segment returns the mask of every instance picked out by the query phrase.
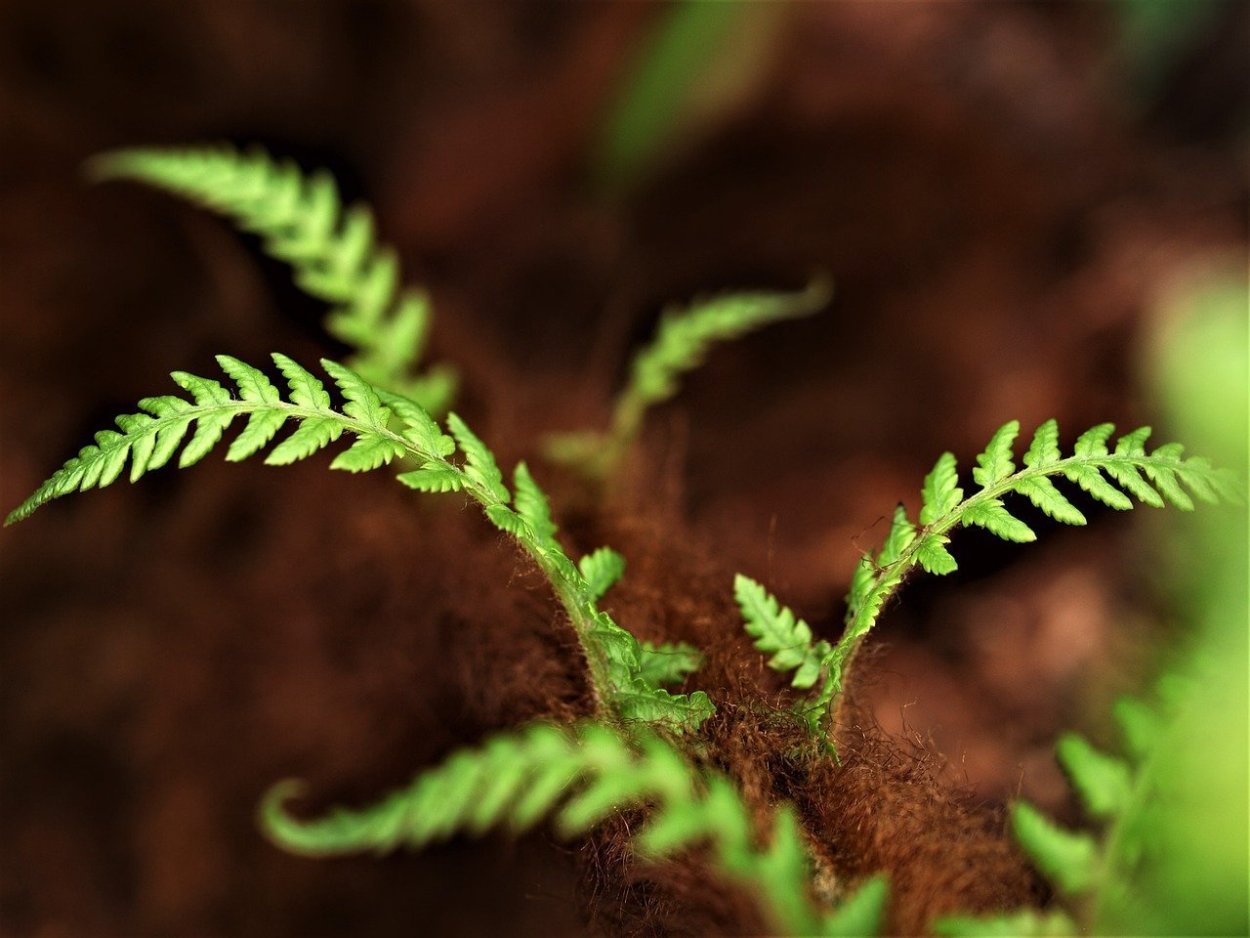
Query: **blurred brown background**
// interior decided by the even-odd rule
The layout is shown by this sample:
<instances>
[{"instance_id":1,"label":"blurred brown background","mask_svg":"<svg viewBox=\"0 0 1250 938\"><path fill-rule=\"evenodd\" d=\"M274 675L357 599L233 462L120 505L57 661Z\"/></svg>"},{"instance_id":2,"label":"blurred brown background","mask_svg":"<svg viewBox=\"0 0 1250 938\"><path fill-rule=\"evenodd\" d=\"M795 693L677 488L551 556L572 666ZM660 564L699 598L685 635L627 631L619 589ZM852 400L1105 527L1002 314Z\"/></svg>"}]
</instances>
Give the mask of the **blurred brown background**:
<instances>
[{"instance_id":1,"label":"blurred brown background","mask_svg":"<svg viewBox=\"0 0 1250 938\"><path fill-rule=\"evenodd\" d=\"M211 374L216 351L255 361L278 349L304 361L341 353L318 329L322 309L290 286L286 272L217 220L138 187L85 185L82 160L112 146L228 140L331 168L348 196L368 199L411 276L434 294L433 356L461 367L465 389L457 406L507 462L536 453L539 434L601 423L633 346L648 335L663 303L732 287L797 287L816 269L833 273L838 293L829 311L722 348L653 419L631 509L665 515L710 563L761 578L832 638L851 565L945 447L968 461L998 424L1058 417L1067 434L1108 418L1124 426L1153 419L1137 367L1155 298L1175 277L1212 266L1245 270L1248 5L1241 3L819 3L742 8L695 56L704 75L654 141L654 159L603 181L604 129L646 50L679 9L663 4L510 2L7 2L0 9L0 501L12 508L97 429L145 395L167 391L170 369ZM0 535L3 879L0 929L11 935L578 934L577 881L565 851L538 839L451 844L415 857L318 863L279 855L253 829L254 803L272 780L298 774L334 800L363 801L456 746L543 709L508 672L511 641L541 645L548 600L498 540L453 504L419 505L383 477L333 478L317 463L280 472L208 459L199 467L59 503ZM1090 532L1050 530L1024 556L968 535L957 582L924 583L886 621L877 696L883 724L933 739L956 780L991 799L1022 789L1055 812L1068 808L1048 751L1055 732L1147 670L1162 624L1139 574L1135 519L1100 517Z\"/></svg>"}]
</instances>

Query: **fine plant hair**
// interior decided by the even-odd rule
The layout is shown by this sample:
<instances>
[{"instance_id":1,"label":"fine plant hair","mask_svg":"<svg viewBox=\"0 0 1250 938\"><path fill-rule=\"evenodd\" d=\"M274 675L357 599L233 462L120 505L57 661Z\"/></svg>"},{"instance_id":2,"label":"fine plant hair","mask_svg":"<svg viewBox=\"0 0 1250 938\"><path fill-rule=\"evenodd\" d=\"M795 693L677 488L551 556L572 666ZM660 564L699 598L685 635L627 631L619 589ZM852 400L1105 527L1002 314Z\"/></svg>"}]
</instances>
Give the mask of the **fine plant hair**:
<instances>
[{"instance_id":1,"label":"fine plant hair","mask_svg":"<svg viewBox=\"0 0 1250 938\"><path fill-rule=\"evenodd\" d=\"M424 291L402 284L396 251L376 241L373 211L361 202L344 207L334 178L323 169L306 176L292 160L276 160L259 146L242 153L225 145L182 148L129 148L99 155L88 163L88 173L97 180L132 180L172 193L228 218L241 230L259 236L265 253L292 266L296 286L334 307L323 323L328 333L355 351L345 364L372 384L409 397L434 414L444 413L455 391L456 373L444 364L420 373L418 367L431 319L429 297Z\"/></svg>"},{"instance_id":2,"label":"fine plant hair","mask_svg":"<svg viewBox=\"0 0 1250 938\"><path fill-rule=\"evenodd\" d=\"M489 446L454 412L441 419L432 412L447 399L411 369L426 313L411 291L397 292L393 255L374 247L368 211L356 207L343 216L334 187L258 153L121 151L96 164L101 173L142 179L210 204L264 238L267 250L292 262L303 287L339 305L328 323L359 350L353 366L322 359L330 384L284 354L271 356L282 381L228 354L216 357L227 382L178 371L171 376L183 393L145 398L71 458L7 516L6 525L21 521L55 498L115 483L127 471L131 483L172 462L189 468L223 445L229 462L263 455L267 465L289 465L338 444L329 468L359 473L395 464L399 482L418 492L466 497L541 570L577 641L590 712L574 725L531 724L461 751L375 804L301 822L285 811L299 785L280 782L262 802L261 825L274 843L308 856L414 848L461 833L529 829L550 816L562 836L583 835L619 811L641 811L647 819L633 842L645 858L705 845L712 869L754 896L776 934L876 934L885 922L889 885L880 875L826 889L807 820L789 803L756 804L716 757L715 736L704 725L716 710L706 691L670 689L697 681L703 651L685 643L643 643L600 607L604 596L626 573L625 557L605 545L575 560L564 547L548 497L524 461L506 478ZM1111 449L1112 424L1099 424L1079 436L1065 457L1054 419L1037 428L1018 468L1013 448L1020 426L1013 420L996 431L976 462L968 495L961 485L954 454L943 453L923 483L918 520L899 505L881 549L863 556L849 586L844 632L837 642L822 638L759 583L739 573L732 586L748 635L772 669L788 677L794 700L778 714L803 742L785 758L827 767L836 749L857 651L905 580L917 569L940 576L956 569L949 538L960 525L975 525L1008 542L1034 541L1034 533L1004 499L1019 495L1056 521L1080 526L1087 520L1054 483L1065 479L1112 509L1169 503L1188 511L1197 501L1239 500L1232 477L1171 443L1146 451L1149 427L1120 436ZM664 317L655 340L638 355L608 433L586 437L602 456L583 465L596 476L611 472L636 438L647 408L676 394L679 377L696 365L711 344L771 321L812 312L828 301L828 283L818 280L798 294L739 294L697 303L685 314ZM1126 841L1113 833L1103 847L1087 835L1062 831L1026 805L1016 805L1012 824L1027 852L1066 895L1085 892ZM1060 743L1061 757L1091 811L1115 824L1126 821L1140 798L1130 767L1071 736ZM992 925L964 923L970 935L1065 927L1069 921L1028 912ZM844 896L835 909L816 896ZM1144 734L1129 715L1130 740ZM242 424L227 446L224 434Z\"/></svg>"},{"instance_id":3,"label":"fine plant hair","mask_svg":"<svg viewBox=\"0 0 1250 938\"><path fill-rule=\"evenodd\" d=\"M613 475L639 436L647 410L677 395L681 377L699 366L713 345L735 339L772 323L812 315L826 306L833 294L832 281L823 275L813 278L804 290L796 292L738 292L694 300L687 308L669 307L663 311L653 340L636 354L631 363L628 383L615 400L609 430L602 432L576 432L550 435L544 450L550 460L575 466L592 478L602 479Z\"/></svg>"}]
</instances>

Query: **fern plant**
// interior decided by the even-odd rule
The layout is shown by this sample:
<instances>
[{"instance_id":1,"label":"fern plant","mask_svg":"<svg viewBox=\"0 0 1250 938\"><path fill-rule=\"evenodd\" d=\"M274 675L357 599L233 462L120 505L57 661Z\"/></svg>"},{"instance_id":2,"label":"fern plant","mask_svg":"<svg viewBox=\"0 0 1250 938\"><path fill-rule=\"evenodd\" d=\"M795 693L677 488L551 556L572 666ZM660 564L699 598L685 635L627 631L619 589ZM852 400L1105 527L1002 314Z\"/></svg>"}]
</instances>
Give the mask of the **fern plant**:
<instances>
[{"instance_id":1,"label":"fern plant","mask_svg":"<svg viewBox=\"0 0 1250 938\"><path fill-rule=\"evenodd\" d=\"M1107 422L1093 427L1076 440L1071 456L1061 454L1057 421L1048 420L1037 429L1018 469L1012 447L1021 427L1014 420L997 429L971 472L978 489L965 498L953 453L943 453L923 483L919 526L902 505L896 508L887 537L877 555L865 554L856 568L848 595L843 635L835 645L813 641L811 630L749 578L739 577L736 590L749 633L760 650L774 654L769 665L780 672L796 671L792 685L803 688L821 685L795 705L814 732L831 745L839 720L844 691L857 651L887 604L915 569L942 576L958 568L948 546L952 532L961 525L979 527L1004 540L1023 543L1037 539L1032 529L1009 510L1003 498L1013 493L1021 495L1053 520L1072 525L1085 525L1085 515L1053 484L1056 477L1072 482L1101 503L1122 511L1134 506L1130 495L1145 504L1161 508L1166 501L1185 511L1194 509L1193 496L1204 502L1241 499L1235 482L1229 472L1216 470L1202 457L1184 458L1182 446L1171 442L1146 452L1150 428L1143 427L1118 438L1113 451L1107 446L1115 427Z\"/></svg>"},{"instance_id":2,"label":"fern plant","mask_svg":"<svg viewBox=\"0 0 1250 938\"><path fill-rule=\"evenodd\" d=\"M189 467L210 453L236 418L247 416L247 423L226 451L227 460L240 461L268 447L288 420L296 424L295 431L272 447L265 460L269 465L285 465L309 457L346 434L355 440L335 457L330 468L356 472L371 471L404 456L418 467L399 474L399 482L424 492L463 492L477 502L490 522L511 536L545 574L567 613L585 658L592 697L598 710L619 719L663 723L680 728L695 727L714 710L706 694L673 695L658 685L695 666L689 649L645 646L597 607L597 600L624 568L620 558L604 549L586 557L579 568L560 547L546 497L523 462L513 472L515 497L508 487L491 451L454 412L447 417L448 434L415 401L375 387L341 363L321 361L345 401L338 409L320 380L285 355L272 357L289 385L285 397L263 372L228 355L217 360L236 387L231 391L215 380L175 371L172 377L191 399L170 395L143 399L138 413L118 417L116 430L103 430L7 517L6 525L23 519L55 497L114 483L129 461L131 482L169 462L195 426L178 459L179 468ZM461 463L449 459L459 452Z\"/></svg>"},{"instance_id":3,"label":"fern plant","mask_svg":"<svg viewBox=\"0 0 1250 938\"><path fill-rule=\"evenodd\" d=\"M267 250L291 263L303 288L337 305L328 328L359 352L349 363L320 362L333 387L286 355L272 355L284 387L258 368L224 354L217 359L228 383L179 371L171 376L183 393L146 398L78 452L8 515L6 525L25 519L54 498L141 477L172 462L189 468L219 447L231 426L243 425L224 450L230 462L263 454L266 464L287 466L346 439L329 467L358 473L398 464L398 481L417 492L465 496L541 570L578 641L591 706L586 721L565 728L537 723L460 752L371 807L336 811L317 821L296 821L285 809L297 786L282 782L262 804L262 826L277 845L307 856L420 847L458 833L479 834L500 826L525 831L553 814L557 831L569 837L586 832L619 810L641 810L649 816L635 843L645 856L659 857L702 844L718 872L753 893L777 934L874 935L883 924L888 890L884 877L869 877L834 910L817 900L809 831L793 806L769 804L766 824L716 762L715 735L700 731L715 709L705 690L672 691L702 666L702 651L684 643L642 643L601 608L601 600L625 572L625 558L605 545L575 560L565 551L548 497L524 461L506 479L492 451L455 412L435 418L451 391L447 371L417 375L414 368L428 313L422 295L399 287L394 254L374 244L371 215L360 205L343 211L333 182L323 173L306 180L291 164L276 164L264 152L122 150L93 164L99 176L140 179L210 206L262 236ZM1039 426L1018 468L1013 454L1019 423L1001 426L977 460L971 494L962 489L954 455L944 452L923 483L918 520L899 505L881 550L863 556L850 583L843 635L835 643L822 638L759 583L739 573L733 589L748 634L771 668L785 675L798 693L789 716L807 726L812 744L786 758L822 760L833 751L856 653L891 599L915 570L942 575L957 568L948 546L955 528L972 524L1008 541L1030 542L1036 535L1004 499L1018 494L1056 521L1080 526L1086 519L1054 483L1062 478L1113 509L1170 503L1188 511L1198 501L1239 500L1230 475L1170 444L1146 451L1149 427L1121 436L1111 449L1112 424L1101 424L1083 433L1065 457L1054 420ZM607 432L554 439L548 451L600 478L614 470L636 438L648 408L669 398L714 343L780 319L809 314L828 302L829 284L817 279L803 292L734 294L696 303L685 313L666 313L652 342L637 356ZM1077 736L1061 742L1061 756L1094 814L1112 820L1113 832L1106 844L1058 829L1025 804L1014 807L1014 828L1039 865L1067 893L1080 894L1101 880L1099 872L1132 852L1125 825L1144 796L1133 766L1098 753ZM1072 924L1063 912L1029 912L986 922L950 920L941 927L963 934L1051 934ZM1126 728L1143 737L1141 717L1126 709Z\"/></svg>"},{"instance_id":4,"label":"fern plant","mask_svg":"<svg viewBox=\"0 0 1250 938\"><path fill-rule=\"evenodd\" d=\"M168 149L136 147L103 154L90 161L89 171L94 178L134 180L173 193L225 216L243 230L259 236L266 253L293 266L296 284L309 295L334 305L324 324L330 334L356 351L346 364L372 384L409 397L434 414L445 411L455 390L455 371L444 365L420 374L417 369L430 321L430 300L424 292L402 284L395 250L377 243L372 210L360 203L344 207L333 177L323 169L306 177L292 161L277 161L260 147L241 153L227 146Z\"/></svg>"}]
</instances>

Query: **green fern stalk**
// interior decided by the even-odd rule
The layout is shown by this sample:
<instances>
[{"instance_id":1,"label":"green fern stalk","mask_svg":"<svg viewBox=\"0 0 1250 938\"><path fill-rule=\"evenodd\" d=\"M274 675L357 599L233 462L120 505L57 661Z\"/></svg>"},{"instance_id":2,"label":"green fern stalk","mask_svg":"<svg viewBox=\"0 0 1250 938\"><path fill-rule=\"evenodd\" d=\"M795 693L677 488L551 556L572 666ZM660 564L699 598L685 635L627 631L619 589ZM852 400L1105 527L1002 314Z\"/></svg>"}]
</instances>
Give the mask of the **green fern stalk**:
<instances>
[{"instance_id":1,"label":"green fern stalk","mask_svg":"<svg viewBox=\"0 0 1250 938\"><path fill-rule=\"evenodd\" d=\"M136 148L102 154L89 162L89 172L97 179L128 179L171 192L230 219L240 228L260 236L266 253L293 266L296 284L310 295L335 306L324 323L330 334L357 351L346 364L371 383L411 398L433 413L444 412L455 389L455 374L444 365L419 375L416 371L431 317L426 293L401 284L395 250L377 243L371 209L360 203L344 208L332 176L322 169L306 177L292 161L277 161L259 147L242 154L227 146L170 149Z\"/></svg>"},{"instance_id":2,"label":"green fern stalk","mask_svg":"<svg viewBox=\"0 0 1250 938\"><path fill-rule=\"evenodd\" d=\"M286 813L286 803L301 790L298 782L278 783L264 798L259 812L262 829L277 846L298 854L317 857L364 852L386 853L401 847L416 848L462 833L480 835L500 826L520 834L554 813L555 830L566 838L585 833L619 810L650 805L654 810L633 841L644 856L659 858L704 842L710 847L712 862L722 874L753 891L777 934L802 935L877 934L888 889L882 878L872 879L833 913L817 910L808 894L810 864L794 809L786 804L776 811L766 843L758 843L751 812L729 779L716 771L694 769L673 745L652 732L621 733L600 724L585 723L567 729L541 723L495 737L480 748L461 751L372 806L359 810L336 809L323 819L300 823Z\"/></svg>"},{"instance_id":3,"label":"green fern stalk","mask_svg":"<svg viewBox=\"0 0 1250 938\"><path fill-rule=\"evenodd\" d=\"M668 309L663 313L654 340L637 354L632 363L629 383L616 400L610 429L605 433L574 433L553 435L547 442L546 453L552 460L581 467L592 477L605 478L619 465L640 432L645 414L650 408L676 395L681 377L699 366L712 346L738 337L774 322L811 315L826 306L832 294L832 283L820 276L799 292L741 292L696 301L686 310Z\"/></svg>"},{"instance_id":4,"label":"green fern stalk","mask_svg":"<svg viewBox=\"0 0 1250 938\"><path fill-rule=\"evenodd\" d=\"M233 393L217 381L175 371L172 379L191 396L189 400L173 395L141 400L139 413L118 417L118 430L103 430L7 517L6 525L22 520L51 499L115 482L129 460L131 482L170 461L194 425L196 429L179 456L178 466L188 467L209 454L235 419L246 416L248 422L226 451L228 461L244 460L270 445L288 420L298 425L294 432L271 448L265 462L282 466L308 457L346 434L356 441L333 460L331 468L357 472L373 470L404 456L418 467L397 476L403 484L424 492L463 492L475 500L493 525L508 533L543 571L569 617L584 652L597 708L621 720L665 723L676 729L695 727L714 710L707 694L672 695L652 681L654 675L671 679L685 671L656 665L656 657L674 652L644 646L597 607L597 600L624 568L620 556L604 549L584 558L580 570L560 547L546 497L523 462L516 467L511 493L491 452L454 412L447 417L448 435L416 402L373 386L346 366L323 359L322 363L346 402L337 410L321 382L289 357L275 353L273 360L289 384L286 396L259 370L227 355L217 361L236 386ZM683 667L692 665L694 650L681 646ZM458 451L463 461L450 461Z\"/></svg>"}]
</instances>

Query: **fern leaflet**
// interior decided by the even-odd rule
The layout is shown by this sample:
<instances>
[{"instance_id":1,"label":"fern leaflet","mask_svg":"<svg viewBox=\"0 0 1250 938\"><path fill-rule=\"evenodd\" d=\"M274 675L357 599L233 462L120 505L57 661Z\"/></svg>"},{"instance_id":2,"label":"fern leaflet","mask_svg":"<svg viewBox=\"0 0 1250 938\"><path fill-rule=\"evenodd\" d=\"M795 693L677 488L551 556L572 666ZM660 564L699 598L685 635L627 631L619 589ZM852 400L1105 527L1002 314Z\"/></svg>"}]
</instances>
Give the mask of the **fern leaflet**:
<instances>
[{"instance_id":1,"label":"fern leaflet","mask_svg":"<svg viewBox=\"0 0 1250 938\"><path fill-rule=\"evenodd\" d=\"M588 590L597 602L624 574L625 560L620 554L608 547L601 547L579 560L579 570L586 582Z\"/></svg>"},{"instance_id":2,"label":"fern leaflet","mask_svg":"<svg viewBox=\"0 0 1250 938\"><path fill-rule=\"evenodd\" d=\"M1100 751L1076 733L1063 734L1056 747L1057 758L1088 816L1107 825L1104 835L1062 828L1027 802L1012 805L1012 825L1017 841L1035 865L1098 934L1121 934L1124 921L1152 924L1153 916L1149 864L1160 862L1149 840L1170 792L1160 782L1159 767L1173 756L1170 745L1174 740L1160 711L1135 698L1117 700L1114 710L1128 755L1125 759ZM1076 934L1082 931L1063 911L1041 916L1032 912L1019 912L991 919L953 918L936 924L938 934L975 938L982 935L1019 934ZM1029 922L1038 930L1009 932L1010 924ZM1068 931L1054 932L1063 921L1069 924ZM1175 682L1170 678L1162 682L1161 689Z\"/></svg>"},{"instance_id":3,"label":"fern leaflet","mask_svg":"<svg viewBox=\"0 0 1250 938\"><path fill-rule=\"evenodd\" d=\"M649 642L641 642L640 673L645 682L656 687L679 684L687 675L696 671L702 666L703 656L696 648L686 643L666 643L655 645Z\"/></svg>"},{"instance_id":4,"label":"fern leaflet","mask_svg":"<svg viewBox=\"0 0 1250 938\"><path fill-rule=\"evenodd\" d=\"M321 820L300 823L286 813L286 802L299 791L298 783L281 783L269 791L260 808L261 827L278 846L300 855L321 856L422 847L462 832L477 835L499 826L521 833L553 814L555 828L565 838L583 834L619 810L650 805L653 811L635 840L641 854L658 858L700 843L708 843L713 863L722 874L752 890L779 934L825 934L874 934L879 926L887 891L881 879L870 880L835 913L815 909L806 891L809 866L795 812L788 804L777 811L766 844L756 841L751 813L728 778L714 771L694 769L672 745L652 732L633 733L628 739L602 724L585 723L566 730L542 723L496 737L477 750L463 750L371 807L356 811L337 809Z\"/></svg>"},{"instance_id":5,"label":"fern leaflet","mask_svg":"<svg viewBox=\"0 0 1250 938\"><path fill-rule=\"evenodd\" d=\"M347 364L369 382L402 393L432 412L444 411L455 389L455 373L443 366L419 375L416 370L431 316L427 294L401 285L395 251L376 242L372 212L361 203L344 208L332 177L323 170L306 177L292 161L276 161L259 147L244 154L225 146L168 149L139 147L102 154L91 161L90 170L97 179L131 179L178 195L232 220L242 230L259 235L268 254L293 265L296 283L308 294L334 305L324 324L330 334L358 351Z\"/></svg>"},{"instance_id":6,"label":"fern leaflet","mask_svg":"<svg viewBox=\"0 0 1250 938\"><path fill-rule=\"evenodd\" d=\"M811 629L805 621L796 617L790 609L783 606L757 582L739 573L734 580L735 596L743 616L746 631L754 640L755 647L763 653L772 655L768 663L772 669L784 673L793 670L792 687L811 688L820 677L823 660L831 653L831 646L823 640L813 643Z\"/></svg>"}]
</instances>

